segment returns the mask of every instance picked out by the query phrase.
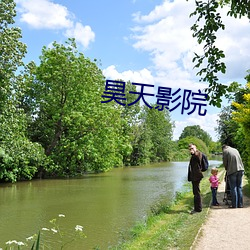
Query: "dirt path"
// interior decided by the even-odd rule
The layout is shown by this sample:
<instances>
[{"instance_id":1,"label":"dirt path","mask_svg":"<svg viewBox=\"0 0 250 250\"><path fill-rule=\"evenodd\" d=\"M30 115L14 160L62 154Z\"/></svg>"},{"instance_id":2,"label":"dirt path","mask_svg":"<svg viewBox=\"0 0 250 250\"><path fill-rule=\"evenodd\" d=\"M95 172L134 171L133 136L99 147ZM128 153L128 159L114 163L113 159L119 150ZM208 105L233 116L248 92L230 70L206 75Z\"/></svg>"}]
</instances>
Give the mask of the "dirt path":
<instances>
[{"instance_id":1,"label":"dirt path","mask_svg":"<svg viewBox=\"0 0 250 250\"><path fill-rule=\"evenodd\" d=\"M207 220L202 227L191 249L196 250L209 250L213 249L220 250L218 249L243 250L249 250L250 248L250 199L244 196L244 201L243 199L244 206L243 208L231 209L223 202L225 187L225 182L223 181L220 185L218 189L218 194L217 198L220 205L219 207L211 207L208 212L208 216Z\"/></svg>"}]
</instances>

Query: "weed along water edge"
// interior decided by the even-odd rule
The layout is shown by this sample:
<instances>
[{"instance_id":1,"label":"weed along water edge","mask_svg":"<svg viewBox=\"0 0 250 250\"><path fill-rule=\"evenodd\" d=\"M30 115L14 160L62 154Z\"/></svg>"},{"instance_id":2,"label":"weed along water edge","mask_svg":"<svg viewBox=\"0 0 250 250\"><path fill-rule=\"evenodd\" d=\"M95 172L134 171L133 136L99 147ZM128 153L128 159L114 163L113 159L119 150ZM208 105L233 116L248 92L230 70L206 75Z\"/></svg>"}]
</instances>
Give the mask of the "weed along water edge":
<instances>
[{"instance_id":1,"label":"weed along water edge","mask_svg":"<svg viewBox=\"0 0 250 250\"><path fill-rule=\"evenodd\" d=\"M55 217L63 232L71 230L68 236L74 233L77 225L81 226L84 234L87 238L72 242L68 249L92 249L99 246L101 250L117 244L121 238L121 234L127 231L138 222L145 220L151 208L162 200L167 198L170 204L177 191L180 191L183 186L186 182L187 166L187 162L171 162L169 163L154 164L142 167L120 168L115 169L107 173L95 175L88 175L80 179L41 180L11 184L1 184L0 195L1 204L0 209L1 216L0 221L1 225L0 230L0 247L5 248L5 243L10 240L22 241L37 232L43 228L52 228L50 221ZM65 218L57 216L65 214ZM214 161L215 165L220 161ZM52 236L50 241L54 241Z\"/></svg>"}]
</instances>

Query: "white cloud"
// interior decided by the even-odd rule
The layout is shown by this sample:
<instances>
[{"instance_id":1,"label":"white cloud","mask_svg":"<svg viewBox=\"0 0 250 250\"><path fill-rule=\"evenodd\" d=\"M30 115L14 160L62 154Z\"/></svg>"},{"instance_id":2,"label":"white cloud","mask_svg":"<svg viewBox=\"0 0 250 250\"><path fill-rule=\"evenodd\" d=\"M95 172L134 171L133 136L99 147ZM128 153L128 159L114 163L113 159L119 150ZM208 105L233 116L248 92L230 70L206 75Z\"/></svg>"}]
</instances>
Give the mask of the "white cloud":
<instances>
[{"instance_id":1,"label":"white cloud","mask_svg":"<svg viewBox=\"0 0 250 250\"><path fill-rule=\"evenodd\" d=\"M152 76L150 71L148 69L144 68L141 70L137 71L127 70L129 71L118 72L115 66L113 65L110 66L103 70L103 73L106 78L106 79L113 80L122 80L126 82L130 81L130 82L147 84L154 85L155 85L154 77ZM147 87L147 85L144 89L145 93L155 94L155 90L156 91L154 87ZM147 99L148 102L152 102L152 98L151 97ZM136 86L137 90L139 91L141 87L140 86ZM140 104L143 105L143 103Z\"/></svg>"},{"instance_id":2,"label":"white cloud","mask_svg":"<svg viewBox=\"0 0 250 250\"><path fill-rule=\"evenodd\" d=\"M246 16L240 19L236 19L232 17L226 15L228 9L222 9L221 12L223 16L223 21L225 24L225 30L219 32L217 42L217 46L222 49L225 53L226 57L225 56L225 60L227 67L227 72L225 76L226 80L231 80L231 82L237 80L246 76L246 70L250 69L250 35L249 37L250 31L250 25L249 20Z\"/></svg>"},{"instance_id":3,"label":"white cloud","mask_svg":"<svg viewBox=\"0 0 250 250\"><path fill-rule=\"evenodd\" d=\"M73 23L71 19L73 15L68 11L66 7L59 4L56 4L47 0L38 0L34 1L30 0L19 0L16 2L20 5L18 6L21 11L21 21L26 23L33 28L40 29L59 29L72 27Z\"/></svg>"},{"instance_id":4,"label":"white cloud","mask_svg":"<svg viewBox=\"0 0 250 250\"><path fill-rule=\"evenodd\" d=\"M173 6L173 4L169 4L169 2L165 1L162 5L156 6L154 10L152 11L147 15L141 15L141 12L136 12L138 13L133 14L134 21L139 22L152 22L160 19L165 17L171 10Z\"/></svg>"},{"instance_id":5,"label":"white cloud","mask_svg":"<svg viewBox=\"0 0 250 250\"><path fill-rule=\"evenodd\" d=\"M190 13L195 10L194 1L173 0L175 1L165 0L162 4L155 7L150 13L143 15L139 12L133 15L134 21L138 24L131 30L133 31L134 47L136 50L148 51L154 65L155 75L162 75L159 79L161 83L165 81L167 85L170 81L172 87L175 81L178 87L185 88L186 82L197 82L198 78L196 77L197 69L194 70L192 60L194 52L202 53L202 47L197 44L196 40L192 36L191 25L194 23L195 17L189 18ZM249 58L250 52L250 28L249 21L246 17L241 19L236 19L232 17L228 17L226 14L228 10L225 7L221 12L222 18L227 30L219 32L217 41L218 47L225 51L226 56L225 61L227 64L227 74L221 76L221 81L228 82L244 78L246 74L246 70L250 68L250 62ZM200 87L205 87L205 84Z\"/></svg>"},{"instance_id":6,"label":"white cloud","mask_svg":"<svg viewBox=\"0 0 250 250\"><path fill-rule=\"evenodd\" d=\"M117 71L116 66L112 65L103 70L103 72L104 76L108 79L113 80L121 79L127 82L128 81L139 83L149 84L154 85L154 78L149 70L145 68L141 70L137 71L127 70L129 71L124 71L120 73Z\"/></svg>"},{"instance_id":7,"label":"white cloud","mask_svg":"<svg viewBox=\"0 0 250 250\"><path fill-rule=\"evenodd\" d=\"M89 46L90 42L93 42L95 38L95 34L89 25L84 26L84 25L78 22L75 22L75 17L65 6L58 4L52 2L48 0L38 0L34 1L30 0L17 0L18 10L21 14L20 20L25 23L26 23L31 27L37 29L63 30L64 30L63 34L67 37L73 38L85 48Z\"/></svg>"},{"instance_id":8,"label":"white cloud","mask_svg":"<svg viewBox=\"0 0 250 250\"><path fill-rule=\"evenodd\" d=\"M73 28L67 30L65 34L68 37L73 37L77 40L76 41L83 45L83 47L88 47L89 43L95 40L95 34L92 30L90 26L83 26L81 23L77 22Z\"/></svg>"},{"instance_id":9,"label":"white cloud","mask_svg":"<svg viewBox=\"0 0 250 250\"><path fill-rule=\"evenodd\" d=\"M160 86L185 89L197 90L199 89L204 90L208 85L204 83L197 83L198 81L197 77L195 77L196 72L193 69L192 56L197 46L196 42L193 38L190 28L192 24L192 20L188 17L194 8L193 3L180 0L170 1L166 1L161 5L157 6L147 15L141 15L141 13L136 13L134 16L134 20L138 23L133 29L134 48L139 50L148 51L153 63L155 82Z\"/></svg>"}]
</instances>

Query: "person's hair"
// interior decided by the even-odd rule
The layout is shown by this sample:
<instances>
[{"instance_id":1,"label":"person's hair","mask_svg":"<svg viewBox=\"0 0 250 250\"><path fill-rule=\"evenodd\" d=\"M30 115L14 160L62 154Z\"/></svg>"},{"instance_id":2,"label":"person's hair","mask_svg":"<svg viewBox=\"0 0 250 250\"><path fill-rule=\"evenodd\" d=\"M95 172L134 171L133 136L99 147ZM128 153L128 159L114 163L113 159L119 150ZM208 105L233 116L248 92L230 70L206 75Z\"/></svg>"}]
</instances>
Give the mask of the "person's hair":
<instances>
[{"instance_id":1,"label":"person's hair","mask_svg":"<svg viewBox=\"0 0 250 250\"><path fill-rule=\"evenodd\" d=\"M193 143L190 143L188 146L188 147L195 146L197 146Z\"/></svg>"},{"instance_id":2,"label":"person's hair","mask_svg":"<svg viewBox=\"0 0 250 250\"><path fill-rule=\"evenodd\" d=\"M225 149L228 145L227 144L223 144L222 147L222 149Z\"/></svg>"},{"instance_id":3,"label":"person's hair","mask_svg":"<svg viewBox=\"0 0 250 250\"><path fill-rule=\"evenodd\" d=\"M216 168L212 168L211 170L211 174L218 173L218 169Z\"/></svg>"}]
</instances>

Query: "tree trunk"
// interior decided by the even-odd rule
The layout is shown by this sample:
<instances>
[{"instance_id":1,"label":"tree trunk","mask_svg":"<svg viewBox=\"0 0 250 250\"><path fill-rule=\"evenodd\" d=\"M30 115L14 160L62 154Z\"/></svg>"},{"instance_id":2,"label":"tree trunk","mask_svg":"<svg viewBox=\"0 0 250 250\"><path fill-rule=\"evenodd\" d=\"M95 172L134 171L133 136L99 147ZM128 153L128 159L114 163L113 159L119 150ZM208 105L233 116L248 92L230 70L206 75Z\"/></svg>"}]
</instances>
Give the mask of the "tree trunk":
<instances>
[{"instance_id":1,"label":"tree trunk","mask_svg":"<svg viewBox=\"0 0 250 250\"><path fill-rule=\"evenodd\" d=\"M54 138L52 140L50 144L47 148L45 152L46 155L49 156L57 144L60 140L62 134L63 132L62 121L61 119L59 120L58 121L56 126Z\"/></svg>"}]
</instances>

